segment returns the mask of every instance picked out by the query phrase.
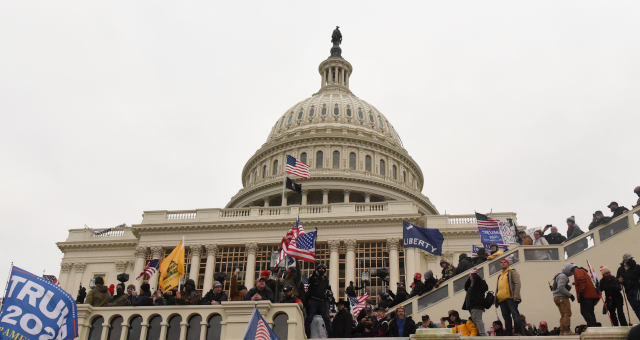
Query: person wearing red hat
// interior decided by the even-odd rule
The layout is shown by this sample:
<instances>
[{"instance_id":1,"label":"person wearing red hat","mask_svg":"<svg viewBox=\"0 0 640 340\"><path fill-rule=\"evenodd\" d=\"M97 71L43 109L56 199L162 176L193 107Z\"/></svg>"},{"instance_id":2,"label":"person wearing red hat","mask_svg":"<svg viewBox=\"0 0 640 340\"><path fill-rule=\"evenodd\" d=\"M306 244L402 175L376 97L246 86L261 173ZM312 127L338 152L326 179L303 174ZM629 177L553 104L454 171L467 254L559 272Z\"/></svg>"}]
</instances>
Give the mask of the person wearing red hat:
<instances>
[{"instance_id":1,"label":"person wearing red hat","mask_svg":"<svg viewBox=\"0 0 640 340\"><path fill-rule=\"evenodd\" d=\"M545 321L540 321L539 326L535 333L537 333L534 335L541 336L549 336L551 335L549 331L547 322Z\"/></svg>"},{"instance_id":2,"label":"person wearing red hat","mask_svg":"<svg viewBox=\"0 0 640 340\"><path fill-rule=\"evenodd\" d=\"M625 316L623 306L624 301L621 292L621 286L617 279L611 275L610 269L603 265L599 267L602 274L602 277L600 281L600 288L605 294L605 301L606 307L609 312L611 320L614 326L628 326Z\"/></svg>"},{"instance_id":3,"label":"person wearing red hat","mask_svg":"<svg viewBox=\"0 0 640 340\"><path fill-rule=\"evenodd\" d=\"M410 294L410 297L421 295L425 292L425 284L421 281L422 277L421 273L415 273L414 275L414 279L412 285L412 290Z\"/></svg>"},{"instance_id":4,"label":"person wearing red hat","mask_svg":"<svg viewBox=\"0 0 640 340\"><path fill-rule=\"evenodd\" d=\"M502 270L497 280L495 306L500 308L505 321L506 335L510 336L514 334L514 327L516 334L523 334L523 326L518 309L518 305L521 301L520 291L521 289L521 283L519 273L514 269L509 266L510 262L508 258L502 258L500 262Z\"/></svg>"}]
</instances>

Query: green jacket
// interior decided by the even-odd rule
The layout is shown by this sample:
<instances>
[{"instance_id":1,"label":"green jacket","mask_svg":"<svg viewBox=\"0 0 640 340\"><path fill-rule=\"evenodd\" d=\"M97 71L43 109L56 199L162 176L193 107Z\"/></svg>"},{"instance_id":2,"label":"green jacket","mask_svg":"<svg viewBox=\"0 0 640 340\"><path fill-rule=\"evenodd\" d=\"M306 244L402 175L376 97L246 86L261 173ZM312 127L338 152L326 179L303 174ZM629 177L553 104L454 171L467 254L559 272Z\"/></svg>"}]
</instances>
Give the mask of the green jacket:
<instances>
[{"instance_id":1,"label":"green jacket","mask_svg":"<svg viewBox=\"0 0 640 340\"><path fill-rule=\"evenodd\" d=\"M99 307L107 305L111 298L111 295L108 290L104 285L97 285L91 289L87 295L85 302L87 304L89 304L95 307Z\"/></svg>"}]
</instances>

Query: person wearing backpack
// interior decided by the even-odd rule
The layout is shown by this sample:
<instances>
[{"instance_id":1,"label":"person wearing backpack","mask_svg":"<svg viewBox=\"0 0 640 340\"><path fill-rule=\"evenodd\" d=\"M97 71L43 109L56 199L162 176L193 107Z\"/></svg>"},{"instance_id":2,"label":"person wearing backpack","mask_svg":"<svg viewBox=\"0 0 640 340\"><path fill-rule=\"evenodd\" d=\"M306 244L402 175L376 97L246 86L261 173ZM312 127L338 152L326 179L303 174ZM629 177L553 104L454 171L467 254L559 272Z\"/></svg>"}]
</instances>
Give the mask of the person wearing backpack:
<instances>
[{"instance_id":1,"label":"person wearing backpack","mask_svg":"<svg viewBox=\"0 0 640 340\"><path fill-rule=\"evenodd\" d=\"M570 325L571 315L571 305L569 300L574 301L575 299L574 295L570 292L569 277L573 275L573 270L578 267L573 264L565 264L562 268L561 272L554 277L552 286L551 286L554 302L558 308L561 316L560 319L560 335L568 335L572 334Z\"/></svg>"},{"instance_id":2,"label":"person wearing backpack","mask_svg":"<svg viewBox=\"0 0 640 340\"><path fill-rule=\"evenodd\" d=\"M462 308L464 310L468 310L480 336L487 336L482 317L485 307L485 294L488 290L488 286L485 280L482 279L478 274L478 269L474 268L471 272L465 284L466 296Z\"/></svg>"}]
</instances>

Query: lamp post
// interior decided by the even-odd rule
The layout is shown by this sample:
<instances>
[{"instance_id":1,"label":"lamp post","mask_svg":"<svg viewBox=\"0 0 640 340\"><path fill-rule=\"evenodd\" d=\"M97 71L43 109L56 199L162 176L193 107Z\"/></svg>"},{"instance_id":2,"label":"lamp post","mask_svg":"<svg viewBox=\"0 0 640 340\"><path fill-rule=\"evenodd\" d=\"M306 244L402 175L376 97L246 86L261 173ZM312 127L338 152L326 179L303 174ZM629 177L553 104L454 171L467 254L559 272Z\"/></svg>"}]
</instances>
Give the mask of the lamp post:
<instances>
[{"instance_id":1,"label":"lamp post","mask_svg":"<svg viewBox=\"0 0 640 340\"><path fill-rule=\"evenodd\" d=\"M360 277L363 288L366 292L366 286L370 285L371 275L371 273L367 270L366 270L362 272Z\"/></svg>"}]
</instances>

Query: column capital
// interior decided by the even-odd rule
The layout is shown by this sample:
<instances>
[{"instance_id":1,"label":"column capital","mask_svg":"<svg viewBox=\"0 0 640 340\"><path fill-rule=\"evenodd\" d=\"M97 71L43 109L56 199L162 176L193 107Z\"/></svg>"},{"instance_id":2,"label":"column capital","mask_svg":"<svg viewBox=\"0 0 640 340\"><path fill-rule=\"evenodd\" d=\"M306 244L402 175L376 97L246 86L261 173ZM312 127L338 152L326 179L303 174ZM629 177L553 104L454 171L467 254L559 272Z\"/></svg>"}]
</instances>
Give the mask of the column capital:
<instances>
[{"instance_id":1,"label":"column capital","mask_svg":"<svg viewBox=\"0 0 640 340\"><path fill-rule=\"evenodd\" d=\"M356 248L357 241L353 239L347 239L349 240L345 240L345 243L347 251L351 251L351 252L355 251L355 246Z\"/></svg>"},{"instance_id":2,"label":"column capital","mask_svg":"<svg viewBox=\"0 0 640 340\"><path fill-rule=\"evenodd\" d=\"M195 244L189 246L191 252L191 256L199 256L201 255L202 245L200 244Z\"/></svg>"},{"instance_id":3,"label":"column capital","mask_svg":"<svg viewBox=\"0 0 640 340\"><path fill-rule=\"evenodd\" d=\"M207 254L207 256L211 255L215 256L218 248L217 244L208 244L204 246L206 250Z\"/></svg>"},{"instance_id":4,"label":"column capital","mask_svg":"<svg viewBox=\"0 0 640 340\"><path fill-rule=\"evenodd\" d=\"M397 251L399 246L400 238L395 237L391 237L386 239L387 243L387 245L390 251L392 250Z\"/></svg>"},{"instance_id":5,"label":"column capital","mask_svg":"<svg viewBox=\"0 0 640 340\"><path fill-rule=\"evenodd\" d=\"M71 263L63 262L65 263L61 263L61 272L66 273L70 272L73 266L73 264Z\"/></svg>"},{"instance_id":6,"label":"column capital","mask_svg":"<svg viewBox=\"0 0 640 340\"><path fill-rule=\"evenodd\" d=\"M79 273L84 272L85 268L86 270L86 263L73 263L73 267L75 270L75 272Z\"/></svg>"},{"instance_id":7,"label":"column capital","mask_svg":"<svg viewBox=\"0 0 640 340\"><path fill-rule=\"evenodd\" d=\"M163 253L163 247L159 246L153 246L155 247L151 247L151 252L153 260L154 259L159 259L162 257Z\"/></svg>"},{"instance_id":8,"label":"column capital","mask_svg":"<svg viewBox=\"0 0 640 340\"><path fill-rule=\"evenodd\" d=\"M322 189L323 194L328 194L330 190L328 189Z\"/></svg>"},{"instance_id":9,"label":"column capital","mask_svg":"<svg viewBox=\"0 0 640 340\"><path fill-rule=\"evenodd\" d=\"M116 274L120 274L119 273L125 272L126 268L128 264L128 262L124 261L116 261L115 264L116 270Z\"/></svg>"},{"instance_id":10,"label":"column capital","mask_svg":"<svg viewBox=\"0 0 640 340\"><path fill-rule=\"evenodd\" d=\"M331 252L337 252L339 249L341 241L339 240L328 240L328 242L329 248Z\"/></svg>"},{"instance_id":11,"label":"column capital","mask_svg":"<svg viewBox=\"0 0 640 340\"><path fill-rule=\"evenodd\" d=\"M251 253L255 255L257 248L257 243L253 242L252 242L244 244L247 251L247 253Z\"/></svg>"},{"instance_id":12,"label":"column capital","mask_svg":"<svg viewBox=\"0 0 640 340\"><path fill-rule=\"evenodd\" d=\"M135 250L135 257L140 257L144 258L146 256L147 252L147 247L141 246L137 246Z\"/></svg>"}]
</instances>

